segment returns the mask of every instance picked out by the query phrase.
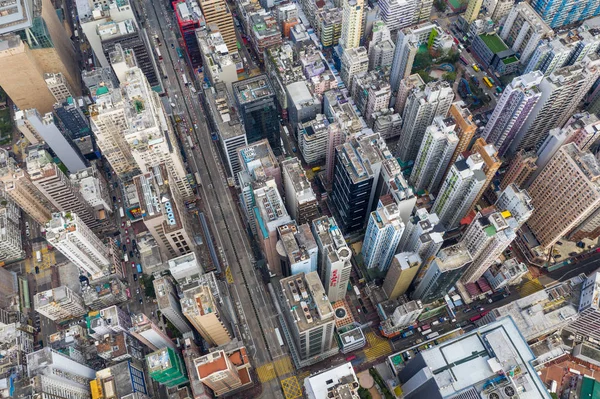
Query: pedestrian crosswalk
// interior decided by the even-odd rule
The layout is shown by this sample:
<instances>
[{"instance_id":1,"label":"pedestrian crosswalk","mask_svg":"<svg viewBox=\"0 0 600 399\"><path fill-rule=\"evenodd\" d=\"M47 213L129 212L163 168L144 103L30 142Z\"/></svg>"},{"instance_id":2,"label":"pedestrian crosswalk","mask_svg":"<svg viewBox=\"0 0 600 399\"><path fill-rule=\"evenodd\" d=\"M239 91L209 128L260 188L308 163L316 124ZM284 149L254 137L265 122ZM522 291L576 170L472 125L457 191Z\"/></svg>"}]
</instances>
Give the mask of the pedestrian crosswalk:
<instances>
[{"instance_id":1,"label":"pedestrian crosswalk","mask_svg":"<svg viewBox=\"0 0 600 399\"><path fill-rule=\"evenodd\" d=\"M521 297L524 297L530 295L543 289L545 287L540 283L539 279L535 278L528 281L527 281L519 287L517 289Z\"/></svg>"},{"instance_id":2,"label":"pedestrian crosswalk","mask_svg":"<svg viewBox=\"0 0 600 399\"><path fill-rule=\"evenodd\" d=\"M384 356L388 355L392 353L392 349L390 344L388 340L380 337L373 332L368 332L365 334L367 340L369 344L369 348L364 350L365 357L367 362L370 362Z\"/></svg>"},{"instance_id":3,"label":"pedestrian crosswalk","mask_svg":"<svg viewBox=\"0 0 600 399\"><path fill-rule=\"evenodd\" d=\"M292 364L291 358L289 356L285 356L280 358L279 358L274 361L274 365L277 376L283 376L294 371L294 368Z\"/></svg>"},{"instance_id":4,"label":"pedestrian crosswalk","mask_svg":"<svg viewBox=\"0 0 600 399\"><path fill-rule=\"evenodd\" d=\"M265 383L270 381L276 378L275 368L274 367L273 363L269 363L265 364L258 367L257 368L257 372L259 379L261 383Z\"/></svg>"},{"instance_id":5,"label":"pedestrian crosswalk","mask_svg":"<svg viewBox=\"0 0 600 399\"><path fill-rule=\"evenodd\" d=\"M286 355L278 358L273 361L257 367L257 372L259 379L262 383L268 382L278 377L282 377L286 375L294 372L294 367L290 357Z\"/></svg>"}]
</instances>

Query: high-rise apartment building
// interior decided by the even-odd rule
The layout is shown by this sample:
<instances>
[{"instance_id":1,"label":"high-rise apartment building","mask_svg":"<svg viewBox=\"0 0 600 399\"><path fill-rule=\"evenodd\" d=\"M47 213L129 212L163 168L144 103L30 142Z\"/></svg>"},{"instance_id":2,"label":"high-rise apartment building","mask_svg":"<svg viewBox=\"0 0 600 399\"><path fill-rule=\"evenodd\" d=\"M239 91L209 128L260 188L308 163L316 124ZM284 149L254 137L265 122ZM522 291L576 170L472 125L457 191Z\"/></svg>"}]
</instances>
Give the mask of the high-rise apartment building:
<instances>
[{"instance_id":1,"label":"high-rise apartment building","mask_svg":"<svg viewBox=\"0 0 600 399\"><path fill-rule=\"evenodd\" d=\"M132 326L129 333L152 350L157 350L168 347L174 350L176 346L163 330L158 327L154 322L143 313L133 314L131 318Z\"/></svg>"},{"instance_id":2,"label":"high-rise apartment building","mask_svg":"<svg viewBox=\"0 0 600 399\"><path fill-rule=\"evenodd\" d=\"M185 364L179 352L172 348L168 347L159 349L151 353L146 356L146 361L150 378L167 387L175 387L188 382L187 373L185 368Z\"/></svg>"},{"instance_id":3,"label":"high-rise apartment building","mask_svg":"<svg viewBox=\"0 0 600 399\"><path fill-rule=\"evenodd\" d=\"M450 169L442 185L432 208L432 212L434 212L438 215L440 222L446 229L450 230L458 226L460 219L464 217L473 204L484 185L487 177L483 171L484 162L480 154L474 153L467 158L458 160Z\"/></svg>"},{"instance_id":4,"label":"high-rise apartment building","mask_svg":"<svg viewBox=\"0 0 600 399\"><path fill-rule=\"evenodd\" d=\"M537 70L514 78L510 84L505 88L483 132L481 137L485 139L487 143L494 144L498 149L499 155L502 156L506 153L525 124L528 117L541 97L542 93L539 88L543 78L543 74Z\"/></svg>"},{"instance_id":5,"label":"high-rise apartment building","mask_svg":"<svg viewBox=\"0 0 600 399\"><path fill-rule=\"evenodd\" d=\"M250 362L245 346L233 345L217 349L203 356L196 358L193 363L194 371L190 370L190 373L196 373L202 383L208 387L218 396L235 393L240 391L253 385L252 377L250 373Z\"/></svg>"},{"instance_id":6,"label":"high-rise apartment building","mask_svg":"<svg viewBox=\"0 0 600 399\"><path fill-rule=\"evenodd\" d=\"M387 159L394 158L385 143L377 133L356 138L352 138L336 148L336 155L333 186L331 195L331 199L338 213L338 222L340 227L345 234L362 228L366 222L367 217L371 211L374 203L383 161Z\"/></svg>"},{"instance_id":7,"label":"high-rise apartment building","mask_svg":"<svg viewBox=\"0 0 600 399\"><path fill-rule=\"evenodd\" d=\"M453 117L455 124L454 131L459 139L459 141L449 164L452 165L456 160L460 154L467 150L477 129L477 126L473 120L473 116L471 112L463 101L457 101L452 104L448 113L448 117Z\"/></svg>"},{"instance_id":8,"label":"high-rise apartment building","mask_svg":"<svg viewBox=\"0 0 600 399\"><path fill-rule=\"evenodd\" d=\"M282 295L282 306L286 322L284 329L289 348L296 364L306 366L323 360L338 353L339 349L334 338L335 318L333 309L317 273L313 272L306 274L302 273L280 280L280 288Z\"/></svg>"},{"instance_id":9,"label":"high-rise apartment building","mask_svg":"<svg viewBox=\"0 0 600 399\"><path fill-rule=\"evenodd\" d=\"M402 114L406 105L406 102L410 93L412 93L413 89L420 89L424 87L425 83L419 74L413 74L401 79L399 79L396 97L394 100L394 111L397 113Z\"/></svg>"},{"instance_id":10,"label":"high-rise apartment building","mask_svg":"<svg viewBox=\"0 0 600 399\"><path fill-rule=\"evenodd\" d=\"M564 38L558 37L554 37L556 38L543 40L535 50L531 56L524 70L524 73L529 73L535 71L540 71L546 76L550 75L555 70L566 65L571 57L573 50L573 48L566 43Z\"/></svg>"},{"instance_id":11,"label":"high-rise apartment building","mask_svg":"<svg viewBox=\"0 0 600 399\"><path fill-rule=\"evenodd\" d=\"M180 152L173 144L177 142L174 130L168 118L158 95L150 86L147 79L136 65L131 52L121 51L118 45L111 55L111 62L119 80L124 101L125 117L127 128L119 133L126 141L130 149L130 153L142 173L147 173L160 164L164 164L169 174L171 188L176 190L181 198L186 199L194 196Z\"/></svg>"},{"instance_id":12,"label":"high-rise apartment building","mask_svg":"<svg viewBox=\"0 0 600 399\"><path fill-rule=\"evenodd\" d=\"M568 326L567 329L585 337L596 340L600 338L600 304L599 300L600 294L600 272L594 272L584 281L581 287L581 292L578 311L580 316Z\"/></svg>"},{"instance_id":13,"label":"high-rise apartment building","mask_svg":"<svg viewBox=\"0 0 600 399\"><path fill-rule=\"evenodd\" d=\"M526 189L521 189L514 183L507 186L498 197L495 204L496 209L500 212L508 211L515 220L518 226L522 226L531 216L534 210L531 198Z\"/></svg>"},{"instance_id":14,"label":"high-rise apartment building","mask_svg":"<svg viewBox=\"0 0 600 399\"><path fill-rule=\"evenodd\" d=\"M178 295L174 280L169 276L164 276L153 280L153 284L156 295L158 308L163 316L167 318L177 329L181 333L191 332L192 330L181 310L180 299Z\"/></svg>"},{"instance_id":15,"label":"high-rise apartment building","mask_svg":"<svg viewBox=\"0 0 600 399\"><path fill-rule=\"evenodd\" d=\"M313 165L326 160L330 131L336 128L335 124L330 124L327 119L323 114L317 114L315 118L305 123L298 123L298 149L302 155L302 157L307 164Z\"/></svg>"},{"instance_id":16,"label":"high-rise apartment building","mask_svg":"<svg viewBox=\"0 0 600 399\"><path fill-rule=\"evenodd\" d=\"M233 336L230 319L226 302L229 298L226 292L227 288L221 282L217 280L214 273L209 273L202 276L194 283L184 286L183 298L181 300L182 311L192 325L204 339L208 343L213 346L223 345L231 341Z\"/></svg>"},{"instance_id":17,"label":"high-rise apartment building","mask_svg":"<svg viewBox=\"0 0 600 399\"><path fill-rule=\"evenodd\" d=\"M520 150L514 157L504 174L500 185L500 189L503 190L513 183L520 187L523 187L537 169L536 163L538 158L535 152Z\"/></svg>"},{"instance_id":18,"label":"high-rise apartment building","mask_svg":"<svg viewBox=\"0 0 600 399\"><path fill-rule=\"evenodd\" d=\"M95 138L92 133L89 120L87 114L87 105L84 97L75 98L70 97L61 103L55 104L53 113L55 117L55 122L58 128L68 141L74 145L85 159L90 160L94 160L99 158L99 153Z\"/></svg>"},{"instance_id":19,"label":"high-rise apartment building","mask_svg":"<svg viewBox=\"0 0 600 399\"><path fill-rule=\"evenodd\" d=\"M183 285L197 280L205 273L196 254L193 252L188 254L184 255L168 260L168 265L171 275L179 285Z\"/></svg>"},{"instance_id":20,"label":"high-rise apartment building","mask_svg":"<svg viewBox=\"0 0 600 399\"><path fill-rule=\"evenodd\" d=\"M460 243L440 250L436 257L425 266L422 273L417 278L414 291L411 296L412 299L418 299L425 303L441 298L454 286L464 271L472 262L472 258L468 250L463 243Z\"/></svg>"},{"instance_id":21,"label":"high-rise apartment building","mask_svg":"<svg viewBox=\"0 0 600 399\"><path fill-rule=\"evenodd\" d=\"M82 295L85 303L90 309L95 310L101 309L125 302L129 299L128 298L126 290L127 288L121 279L125 279L126 277L125 271L121 267L115 273L92 280L87 283L82 285Z\"/></svg>"},{"instance_id":22,"label":"high-rise apartment building","mask_svg":"<svg viewBox=\"0 0 600 399\"><path fill-rule=\"evenodd\" d=\"M392 262L383 282L382 288L389 300L395 300L400 296L405 294L416 276L422 263L421 259L417 253L401 252L393 257Z\"/></svg>"},{"instance_id":23,"label":"high-rise apartment building","mask_svg":"<svg viewBox=\"0 0 600 399\"><path fill-rule=\"evenodd\" d=\"M232 84L233 94L238 110L246 132L247 140L250 144L263 139L267 139L272 148L280 148L280 134L275 93L266 75L259 75Z\"/></svg>"},{"instance_id":24,"label":"high-rise apartment building","mask_svg":"<svg viewBox=\"0 0 600 399\"><path fill-rule=\"evenodd\" d=\"M390 31L395 31L399 29L407 27L414 24L413 19L414 21L417 5L420 2L416 0L382 0L379 4L381 12L381 17L383 21L388 27Z\"/></svg>"},{"instance_id":25,"label":"high-rise apartment building","mask_svg":"<svg viewBox=\"0 0 600 399\"><path fill-rule=\"evenodd\" d=\"M206 23L205 18L197 1L195 0L178 0L171 3L177 22L182 39L183 38L185 49L190 60L191 64L194 69L203 64L203 61L198 40L196 38L196 31L206 29ZM211 7L210 11L214 11Z\"/></svg>"},{"instance_id":26,"label":"high-rise apartment building","mask_svg":"<svg viewBox=\"0 0 600 399\"><path fill-rule=\"evenodd\" d=\"M466 11L465 12L463 16L463 19L468 23L466 24L470 24L473 22L477 19L483 3L483 0L469 0Z\"/></svg>"},{"instance_id":27,"label":"high-rise apartment building","mask_svg":"<svg viewBox=\"0 0 600 399\"><path fill-rule=\"evenodd\" d=\"M82 362L78 362L67 355L54 350L49 347L46 347L37 351L27 355L27 373L34 393L43 397L61 397L75 399L90 399L90 381L96 378L96 371L86 365Z\"/></svg>"},{"instance_id":28,"label":"high-rise apartment building","mask_svg":"<svg viewBox=\"0 0 600 399\"><path fill-rule=\"evenodd\" d=\"M222 36L227 46L228 51L230 54L237 51L237 42L233 20L233 18L226 0L199 0L200 6L207 26L211 24L217 25L218 29Z\"/></svg>"},{"instance_id":29,"label":"high-rise apartment building","mask_svg":"<svg viewBox=\"0 0 600 399\"><path fill-rule=\"evenodd\" d=\"M566 130L567 138L566 143L572 142L576 144L581 151L589 150L600 138L600 119L595 113L583 112L573 115L562 128Z\"/></svg>"},{"instance_id":30,"label":"high-rise apartment building","mask_svg":"<svg viewBox=\"0 0 600 399\"><path fill-rule=\"evenodd\" d=\"M405 231L397 249L402 252L415 253L422 259L423 263L429 262L433 256L437 254L441 247L444 241L444 235L445 231L439 221L439 219L435 213L430 213L424 208L415 209L414 213L409 219L406 224Z\"/></svg>"},{"instance_id":31,"label":"high-rise apartment building","mask_svg":"<svg viewBox=\"0 0 600 399\"><path fill-rule=\"evenodd\" d=\"M354 78L362 73L367 72L369 67L369 60L366 48L363 46L355 47L344 50L342 57L342 67L340 73L342 80L348 89L352 92L353 82Z\"/></svg>"},{"instance_id":32,"label":"high-rise apartment building","mask_svg":"<svg viewBox=\"0 0 600 399\"><path fill-rule=\"evenodd\" d=\"M9 156L6 150L0 148L0 177L5 195L14 202L33 219L39 224L43 225L51 219L53 213L56 209L46 196L32 182L27 170L21 169L15 160Z\"/></svg>"},{"instance_id":33,"label":"high-rise apartment building","mask_svg":"<svg viewBox=\"0 0 600 399\"><path fill-rule=\"evenodd\" d=\"M310 228L309 224L303 224L299 226L294 222L292 222L278 227L277 229L279 240L277 244L277 251L280 257L282 276L288 276L297 274L301 272L308 273L313 271L317 271L318 261L318 247Z\"/></svg>"},{"instance_id":34,"label":"high-rise apartment building","mask_svg":"<svg viewBox=\"0 0 600 399\"><path fill-rule=\"evenodd\" d=\"M45 73L44 77L47 86L54 98L55 98L56 102L61 103L73 95L72 90L64 76L60 73Z\"/></svg>"},{"instance_id":35,"label":"high-rise apartment building","mask_svg":"<svg viewBox=\"0 0 600 399\"><path fill-rule=\"evenodd\" d=\"M435 191L441 182L444 175L458 146L459 140L455 132L455 124L452 118L445 118L441 115L434 118L433 124L427 127L416 158L412 170L410 181L417 192L425 190L431 192Z\"/></svg>"},{"instance_id":36,"label":"high-rise apartment building","mask_svg":"<svg viewBox=\"0 0 600 399\"><path fill-rule=\"evenodd\" d=\"M192 252L196 246L193 240L193 235L185 206L177 189L170 184L172 177L165 164L161 163L152 167L150 171L132 178L136 189L140 207L143 209L142 216L144 224L155 239L162 252L172 258Z\"/></svg>"},{"instance_id":37,"label":"high-rise apartment building","mask_svg":"<svg viewBox=\"0 0 600 399\"><path fill-rule=\"evenodd\" d=\"M10 197L3 195L0 188L0 226L3 226L0 230L0 261L8 262L9 261L24 258L26 254L23 248L21 236L22 235L20 222L21 218L21 211L15 202ZM4 307L7 305L2 305L0 300L0 307Z\"/></svg>"},{"instance_id":38,"label":"high-rise apartment building","mask_svg":"<svg viewBox=\"0 0 600 399\"><path fill-rule=\"evenodd\" d=\"M59 287L38 293L34 296L34 301L33 306L35 311L51 320L60 322L71 319L80 317L87 313L82 297L70 289L66 286Z\"/></svg>"},{"instance_id":39,"label":"high-rise apartment building","mask_svg":"<svg viewBox=\"0 0 600 399\"><path fill-rule=\"evenodd\" d=\"M38 189L53 205L58 210L64 212L74 212L88 228L95 229L103 226L103 221L96 217L95 211L83 198L79 190L70 179L68 175L64 173L54 161L51 155L46 150L41 147L29 147L26 160L28 173L32 182Z\"/></svg>"},{"instance_id":40,"label":"high-rise apartment building","mask_svg":"<svg viewBox=\"0 0 600 399\"><path fill-rule=\"evenodd\" d=\"M571 143L561 147L535 179L528 189L535 211L528 221L529 226L542 247L549 248L570 231L600 207L600 194L598 178L600 177L600 162L588 151L580 151L575 144Z\"/></svg>"},{"instance_id":41,"label":"high-rise apartment building","mask_svg":"<svg viewBox=\"0 0 600 399\"><path fill-rule=\"evenodd\" d=\"M481 138L478 138L473 145L471 149L471 153L480 155L483 161L483 166L482 171L485 173L486 179L480 191L473 201L472 206L473 208L483 195L483 194L494 178L502 163L498 156L496 147L492 144L487 144L485 140Z\"/></svg>"},{"instance_id":42,"label":"high-rise apartment building","mask_svg":"<svg viewBox=\"0 0 600 399\"><path fill-rule=\"evenodd\" d=\"M522 2L515 4L509 13L503 25L503 28L500 34L501 39L515 52L520 54L521 63L526 63L537 47L542 39L553 36L554 32L552 30L536 12L529 3Z\"/></svg>"},{"instance_id":43,"label":"high-rise apartment building","mask_svg":"<svg viewBox=\"0 0 600 399\"><path fill-rule=\"evenodd\" d=\"M371 32L371 39L369 42L368 50L369 60L369 70L378 69L384 67L391 67L393 60L395 46L391 38L389 26L383 21L379 20L374 22Z\"/></svg>"},{"instance_id":44,"label":"high-rise apartment building","mask_svg":"<svg viewBox=\"0 0 600 399\"><path fill-rule=\"evenodd\" d=\"M298 158L292 158L282 162L281 164L284 188L285 191L286 205L291 217L299 224L310 223L314 218L318 216L317 199L310 183L305 174L305 171Z\"/></svg>"},{"instance_id":45,"label":"high-rise apartment building","mask_svg":"<svg viewBox=\"0 0 600 399\"><path fill-rule=\"evenodd\" d=\"M259 182L254 190L253 195L254 205L251 211L255 219L255 225L258 243L265 256L270 271L275 274L281 275L279 256L276 248L278 239L277 234L277 227L290 223L292 219L288 213L274 180L271 179L265 182Z\"/></svg>"},{"instance_id":46,"label":"high-rise apartment building","mask_svg":"<svg viewBox=\"0 0 600 399\"><path fill-rule=\"evenodd\" d=\"M595 3L591 2L587 2L582 4L572 0L561 2L556 2L552 0L540 0L532 2L531 7L540 15L541 19L553 29L557 29L563 26L572 24L597 16L599 11Z\"/></svg>"},{"instance_id":47,"label":"high-rise apartment building","mask_svg":"<svg viewBox=\"0 0 600 399\"><path fill-rule=\"evenodd\" d=\"M390 265L405 228L400 216L398 205L393 201L386 203L380 200L376 210L370 213L361 252L364 258L365 266L369 269L376 268L381 272L386 271Z\"/></svg>"},{"instance_id":48,"label":"high-rise apartment building","mask_svg":"<svg viewBox=\"0 0 600 399\"><path fill-rule=\"evenodd\" d=\"M319 249L318 256L318 271L327 296L331 302L342 300L345 296L348 282L350 277L352 266L350 262L351 252L345 241L342 233L333 217L329 218L324 216L312 221L312 231Z\"/></svg>"},{"instance_id":49,"label":"high-rise apartment building","mask_svg":"<svg viewBox=\"0 0 600 399\"><path fill-rule=\"evenodd\" d=\"M79 268L90 275L94 278L98 278L111 272L120 267L116 265L116 258L113 254L114 248L110 248L99 239L79 217L77 214L69 212L64 212L60 213L54 213L51 220L46 225L46 240Z\"/></svg>"},{"instance_id":50,"label":"high-rise apartment building","mask_svg":"<svg viewBox=\"0 0 600 399\"><path fill-rule=\"evenodd\" d=\"M544 78L539 86L541 96L522 128L518 140L514 139L510 152L522 149L534 149L538 147L551 129L564 125L574 112L580 102L600 75L600 57L596 54L590 54L584 61L558 69L549 76Z\"/></svg>"},{"instance_id":51,"label":"high-rise apartment building","mask_svg":"<svg viewBox=\"0 0 600 399\"><path fill-rule=\"evenodd\" d=\"M145 374L142 365L135 361L125 360L96 372L96 376L94 380L90 381L90 385L92 396L98 399L103 398L108 399L112 393L114 397L130 399L150 399L149 393L146 384ZM100 396L96 395L101 392Z\"/></svg>"},{"instance_id":52,"label":"high-rise apartment building","mask_svg":"<svg viewBox=\"0 0 600 399\"><path fill-rule=\"evenodd\" d=\"M56 100L48 88L45 79L45 73L60 73L65 78L72 90L74 95L81 95L79 72L73 45L55 10L54 6L50 0L37 0L31 2L14 4L8 3L5 9L6 13L0 17L0 32L3 36L0 40L0 85L16 105L21 109L36 109L43 114L51 111Z\"/></svg>"},{"instance_id":53,"label":"high-rise apartment building","mask_svg":"<svg viewBox=\"0 0 600 399\"><path fill-rule=\"evenodd\" d=\"M462 238L462 242L469 252L473 260L472 264L466 269L461 279L463 284L472 283L476 282L493 263L495 263L499 256L512 242L516 237L516 231L519 226L514 218L508 214L503 214L500 210L490 207L478 212L466 231Z\"/></svg>"},{"instance_id":54,"label":"high-rise apartment building","mask_svg":"<svg viewBox=\"0 0 600 399\"><path fill-rule=\"evenodd\" d=\"M342 0L341 4L342 12L342 25L341 36L339 42L344 51L359 47L362 37L364 9L364 0Z\"/></svg>"},{"instance_id":55,"label":"high-rise apartment building","mask_svg":"<svg viewBox=\"0 0 600 399\"><path fill-rule=\"evenodd\" d=\"M428 83L423 89L413 89L409 95L406 104L402 117L403 123L402 130L396 151L399 157L403 162L407 162L416 158L424 134L427 127L431 125L436 116L446 117L454 98L454 94L449 84L444 81L436 81Z\"/></svg>"}]
</instances>

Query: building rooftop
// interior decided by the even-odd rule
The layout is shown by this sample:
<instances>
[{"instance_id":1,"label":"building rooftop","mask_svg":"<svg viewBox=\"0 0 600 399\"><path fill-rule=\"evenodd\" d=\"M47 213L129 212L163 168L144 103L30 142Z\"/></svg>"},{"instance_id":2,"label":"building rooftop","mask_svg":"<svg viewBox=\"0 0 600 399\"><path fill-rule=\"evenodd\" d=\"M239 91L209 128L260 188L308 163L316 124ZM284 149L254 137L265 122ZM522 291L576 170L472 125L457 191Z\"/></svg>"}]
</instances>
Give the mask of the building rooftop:
<instances>
[{"instance_id":1,"label":"building rooftop","mask_svg":"<svg viewBox=\"0 0 600 399\"><path fill-rule=\"evenodd\" d=\"M261 99L274 96L274 92L266 75L262 74L255 77L236 82L232 84L234 95L239 103L242 104L250 103Z\"/></svg>"},{"instance_id":2,"label":"building rooftop","mask_svg":"<svg viewBox=\"0 0 600 399\"><path fill-rule=\"evenodd\" d=\"M238 155L240 162L249 173L253 176L255 180L262 180L266 179L266 175L264 169L279 169L279 164L269 144L267 139L265 139L251 144L246 147L238 149Z\"/></svg>"},{"instance_id":3,"label":"building rooftop","mask_svg":"<svg viewBox=\"0 0 600 399\"><path fill-rule=\"evenodd\" d=\"M345 143L336 148L341 157L342 163L355 184L368 179L375 177L372 166L383 161L385 159L389 159L393 157L386 144L379 134L362 135L358 138L351 138Z\"/></svg>"},{"instance_id":4,"label":"building rooftop","mask_svg":"<svg viewBox=\"0 0 600 399\"><path fill-rule=\"evenodd\" d=\"M425 367L422 371L428 378L433 378L442 397L449 397L459 393L473 397L490 397L491 392L499 392L500 397L518 392L519 399L533 399L550 398L547 388L541 380L532 364L535 358L513 321L509 318L503 318L450 341L444 342L420 353ZM415 376L402 386L404 392L413 387Z\"/></svg>"},{"instance_id":5,"label":"building rooftop","mask_svg":"<svg viewBox=\"0 0 600 399\"><path fill-rule=\"evenodd\" d=\"M312 201L316 201L316 196L308 179L300 161L298 158L291 158L281 162L282 171L288 176L294 191L298 203L301 204Z\"/></svg>"},{"instance_id":6,"label":"building rooftop","mask_svg":"<svg viewBox=\"0 0 600 399\"><path fill-rule=\"evenodd\" d=\"M350 261L351 253L342 233L337 224L336 220L332 217L323 216L323 217L313 220L313 228L316 233L324 253L322 254L328 257L329 262L334 263L341 260L344 261Z\"/></svg>"},{"instance_id":7,"label":"building rooftop","mask_svg":"<svg viewBox=\"0 0 600 399\"><path fill-rule=\"evenodd\" d=\"M213 116L213 120L217 123L217 129L222 140L228 140L232 138L244 135L245 131L233 106L233 102L230 98L224 83L218 83L213 86L215 90L214 94L207 95L209 110Z\"/></svg>"},{"instance_id":8,"label":"building rooftop","mask_svg":"<svg viewBox=\"0 0 600 399\"><path fill-rule=\"evenodd\" d=\"M199 316L217 311L217 304L222 302L221 296L222 294L214 272L202 275L198 280L181 286L184 296L180 301L183 313L187 315L195 315Z\"/></svg>"},{"instance_id":9,"label":"building rooftop","mask_svg":"<svg viewBox=\"0 0 600 399\"><path fill-rule=\"evenodd\" d=\"M581 285L586 278L583 276L577 276L560 284L532 294L495 309L490 312L496 319L509 315L527 341L548 334L568 324L577 317L580 298Z\"/></svg>"},{"instance_id":10,"label":"building rooftop","mask_svg":"<svg viewBox=\"0 0 600 399\"><path fill-rule=\"evenodd\" d=\"M333 321L334 317L334 311L328 299L323 286L316 271L308 273L300 273L280 280L282 291L290 307L289 311L294 315L297 322L296 326L300 332L311 329L322 324Z\"/></svg>"},{"instance_id":11,"label":"building rooftop","mask_svg":"<svg viewBox=\"0 0 600 399\"><path fill-rule=\"evenodd\" d=\"M295 222L291 222L278 227L278 233L285 254L291 263L295 263L310 258L310 250L316 248L316 243L308 224L297 226Z\"/></svg>"},{"instance_id":12,"label":"building rooftop","mask_svg":"<svg viewBox=\"0 0 600 399\"><path fill-rule=\"evenodd\" d=\"M462 242L458 244L444 248L437 253L436 260L438 266L442 271L449 270L453 270L459 268L472 261L472 258L468 250Z\"/></svg>"},{"instance_id":13,"label":"building rooftop","mask_svg":"<svg viewBox=\"0 0 600 399\"><path fill-rule=\"evenodd\" d=\"M359 399L358 392L359 384L352 364L349 362L310 377L305 380L305 385L306 391L310 398L352 399Z\"/></svg>"}]
</instances>

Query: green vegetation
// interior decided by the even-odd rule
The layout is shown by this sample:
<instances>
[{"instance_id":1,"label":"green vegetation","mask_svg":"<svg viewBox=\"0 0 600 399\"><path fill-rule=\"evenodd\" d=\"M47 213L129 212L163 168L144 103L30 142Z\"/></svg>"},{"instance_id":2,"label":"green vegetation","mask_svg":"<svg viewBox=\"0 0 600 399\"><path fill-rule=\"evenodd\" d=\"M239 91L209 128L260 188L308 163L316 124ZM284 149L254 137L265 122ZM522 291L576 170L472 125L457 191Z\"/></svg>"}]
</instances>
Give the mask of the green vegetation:
<instances>
[{"instance_id":1,"label":"green vegetation","mask_svg":"<svg viewBox=\"0 0 600 399\"><path fill-rule=\"evenodd\" d=\"M146 296L155 299L156 295L153 284L154 276L145 274L142 273L140 277L144 286L144 291Z\"/></svg>"},{"instance_id":2,"label":"green vegetation","mask_svg":"<svg viewBox=\"0 0 600 399\"><path fill-rule=\"evenodd\" d=\"M501 38L496 34L482 34L478 37L480 37L489 49L495 54L507 50L508 48Z\"/></svg>"},{"instance_id":3,"label":"green vegetation","mask_svg":"<svg viewBox=\"0 0 600 399\"><path fill-rule=\"evenodd\" d=\"M434 3L435 8L440 12L444 12L446 11L448 6L444 0L436 0Z\"/></svg>"},{"instance_id":4,"label":"green vegetation","mask_svg":"<svg viewBox=\"0 0 600 399\"><path fill-rule=\"evenodd\" d=\"M372 399L372 396L370 392L366 389L362 387L359 387L358 392L359 397L362 399Z\"/></svg>"},{"instance_id":5,"label":"green vegetation","mask_svg":"<svg viewBox=\"0 0 600 399\"><path fill-rule=\"evenodd\" d=\"M452 84L455 82L457 75L457 73L455 72L447 72L442 76L443 80L445 80L451 84Z\"/></svg>"},{"instance_id":6,"label":"green vegetation","mask_svg":"<svg viewBox=\"0 0 600 399\"><path fill-rule=\"evenodd\" d=\"M385 399L394 399L394 395L390 392L382 378L379 374L374 368L369 368L369 372L379 387Z\"/></svg>"},{"instance_id":7,"label":"green vegetation","mask_svg":"<svg viewBox=\"0 0 600 399\"><path fill-rule=\"evenodd\" d=\"M422 79L425 83L435 80L435 79L430 76L429 73L424 70L420 70L416 72Z\"/></svg>"},{"instance_id":8,"label":"green vegetation","mask_svg":"<svg viewBox=\"0 0 600 399\"><path fill-rule=\"evenodd\" d=\"M512 56L502 60L503 64L507 65L510 64L514 63L519 61L517 57L516 56Z\"/></svg>"}]
</instances>

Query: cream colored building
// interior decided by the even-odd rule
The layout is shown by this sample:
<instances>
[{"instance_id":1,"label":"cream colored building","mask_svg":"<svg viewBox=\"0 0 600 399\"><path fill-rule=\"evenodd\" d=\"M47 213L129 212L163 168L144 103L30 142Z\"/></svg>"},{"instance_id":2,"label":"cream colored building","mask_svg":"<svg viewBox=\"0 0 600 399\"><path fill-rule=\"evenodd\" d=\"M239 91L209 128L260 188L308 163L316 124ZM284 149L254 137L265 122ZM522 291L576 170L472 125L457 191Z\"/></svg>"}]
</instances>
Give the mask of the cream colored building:
<instances>
[{"instance_id":1,"label":"cream colored building","mask_svg":"<svg viewBox=\"0 0 600 399\"><path fill-rule=\"evenodd\" d=\"M360 42L362 35L364 8L364 0L343 0L342 5L342 27L341 36L339 41L344 50L355 48L360 46Z\"/></svg>"},{"instance_id":2,"label":"cream colored building","mask_svg":"<svg viewBox=\"0 0 600 399\"><path fill-rule=\"evenodd\" d=\"M528 190L535 210L527 223L538 240L543 247L549 248L570 231L600 207L600 162L588 151L580 151L574 143L570 143L561 147L535 179Z\"/></svg>"},{"instance_id":3,"label":"cream colored building","mask_svg":"<svg viewBox=\"0 0 600 399\"><path fill-rule=\"evenodd\" d=\"M66 80L76 96L81 95L79 71L73 45L50 0L39 0L30 16L32 22L36 29L32 29L31 23L25 29L20 25L11 30L11 24L0 25L2 33L7 33L0 41L0 85L6 92L13 102L21 109L35 108L42 114L52 111L53 105L56 101L46 84L45 73L61 73ZM27 39L23 42L19 36L19 32L24 32Z\"/></svg>"},{"instance_id":4,"label":"cream colored building","mask_svg":"<svg viewBox=\"0 0 600 399\"><path fill-rule=\"evenodd\" d=\"M33 219L40 224L43 225L51 219L52 212L56 211L55 207L48 199L33 183L27 171L19 167L14 159L9 157L7 151L0 149L0 183L2 183L5 193L11 199L25 212Z\"/></svg>"},{"instance_id":5,"label":"cream colored building","mask_svg":"<svg viewBox=\"0 0 600 399\"><path fill-rule=\"evenodd\" d=\"M225 0L198 0L207 26L211 24L216 24L227 47L229 53L237 52L237 40L232 15Z\"/></svg>"}]
</instances>

